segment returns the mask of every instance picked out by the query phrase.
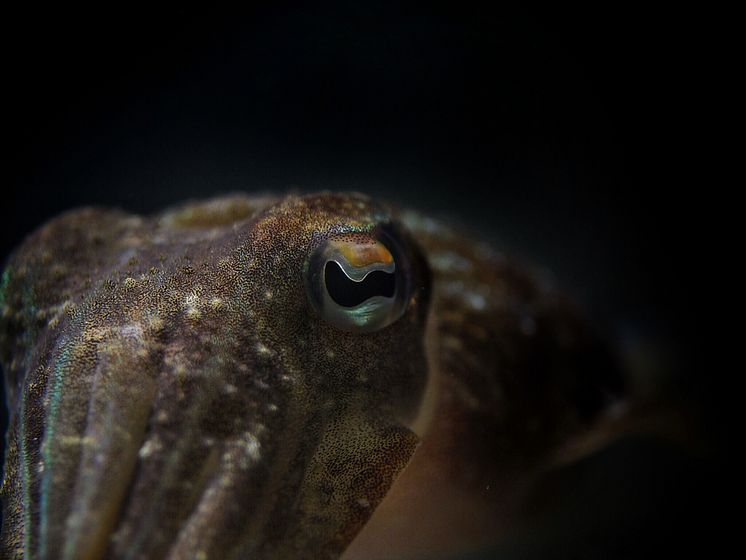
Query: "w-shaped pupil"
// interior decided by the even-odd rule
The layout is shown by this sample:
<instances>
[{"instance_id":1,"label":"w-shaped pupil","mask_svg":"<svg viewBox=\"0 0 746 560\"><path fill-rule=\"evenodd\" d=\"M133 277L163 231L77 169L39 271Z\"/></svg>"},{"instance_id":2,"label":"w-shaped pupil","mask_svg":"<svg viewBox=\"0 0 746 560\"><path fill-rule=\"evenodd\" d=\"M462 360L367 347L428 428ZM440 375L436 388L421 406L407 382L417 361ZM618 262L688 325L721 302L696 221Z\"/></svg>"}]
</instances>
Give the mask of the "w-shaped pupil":
<instances>
[{"instance_id":1,"label":"w-shaped pupil","mask_svg":"<svg viewBox=\"0 0 746 560\"><path fill-rule=\"evenodd\" d=\"M370 272L361 282L355 282L346 275L338 263L329 260L325 267L325 282L327 291L332 299L340 306L349 307L354 307L374 296L393 297L395 290L395 274L378 270Z\"/></svg>"}]
</instances>

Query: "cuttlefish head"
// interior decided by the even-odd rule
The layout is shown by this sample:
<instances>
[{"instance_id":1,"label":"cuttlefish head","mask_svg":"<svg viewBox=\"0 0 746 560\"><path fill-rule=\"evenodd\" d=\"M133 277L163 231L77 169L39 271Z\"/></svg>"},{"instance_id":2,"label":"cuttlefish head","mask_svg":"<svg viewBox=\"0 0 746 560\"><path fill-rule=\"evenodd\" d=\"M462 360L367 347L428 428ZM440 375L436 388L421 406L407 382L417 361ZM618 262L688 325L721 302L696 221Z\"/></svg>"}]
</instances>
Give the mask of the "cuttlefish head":
<instances>
[{"instance_id":1,"label":"cuttlefish head","mask_svg":"<svg viewBox=\"0 0 746 560\"><path fill-rule=\"evenodd\" d=\"M428 374L424 345L429 285L428 270L416 246L384 209L362 195L323 194L274 201L242 218L223 223L208 212L185 218L184 211L143 219L88 211L89 227L99 235L95 241L79 225L82 215L60 218L33 236L11 261L6 303L10 308L29 294L14 297L14 269L35 277L37 300L50 297L45 290L69 291L71 311L50 323L26 351L24 370L9 371L12 417L6 466L3 550L7 555L46 558L320 558L337 556L364 524L414 450L418 440L411 428L420 410ZM76 237L78 272L45 280L41 256L66 238ZM24 330L23 313L5 326L4 336ZM75 275L88 265L89 291Z\"/></svg>"}]
</instances>

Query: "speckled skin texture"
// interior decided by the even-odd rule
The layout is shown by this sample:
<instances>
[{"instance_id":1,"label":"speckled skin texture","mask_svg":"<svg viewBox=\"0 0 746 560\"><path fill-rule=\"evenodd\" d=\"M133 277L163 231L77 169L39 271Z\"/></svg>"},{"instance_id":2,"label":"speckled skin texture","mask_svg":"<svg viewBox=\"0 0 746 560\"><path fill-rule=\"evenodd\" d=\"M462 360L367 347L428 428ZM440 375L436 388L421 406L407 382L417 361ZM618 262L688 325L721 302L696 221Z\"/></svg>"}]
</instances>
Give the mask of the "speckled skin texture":
<instances>
[{"instance_id":1,"label":"speckled skin texture","mask_svg":"<svg viewBox=\"0 0 746 560\"><path fill-rule=\"evenodd\" d=\"M458 488L462 495L477 495L480 508L494 499L481 491L514 470L535 468L547 454L594 419L617 382L601 348L571 306L529 272L486 247L416 213L392 211L362 195L325 193L303 196L233 196L182 206L148 218L102 209L84 209L65 214L39 229L11 257L1 280L0 349L11 414L2 491L3 507L2 558L113 558L338 558L380 504L397 503L387 492L405 464L413 500L435 484ZM344 332L325 321L310 305L304 280L311 251L329 236L355 232L375 238L381 226L394 231L407 257L413 290L404 315L385 329L363 333ZM395 506L371 538L385 538L412 525ZM365 531L349 553L365 558Z\"/></svg>"}]
</instances>

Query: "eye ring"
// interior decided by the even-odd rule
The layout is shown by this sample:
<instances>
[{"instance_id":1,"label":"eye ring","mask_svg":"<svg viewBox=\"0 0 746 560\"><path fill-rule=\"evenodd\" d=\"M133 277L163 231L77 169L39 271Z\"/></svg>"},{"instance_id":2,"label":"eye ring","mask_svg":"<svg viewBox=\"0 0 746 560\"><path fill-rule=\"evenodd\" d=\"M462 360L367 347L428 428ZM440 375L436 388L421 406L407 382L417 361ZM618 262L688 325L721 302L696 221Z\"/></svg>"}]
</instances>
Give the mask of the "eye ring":
<instances>
[{"instance_id":1,"label":"eye ring","mask_svg":"<svg viewBox=\"0 0 746 560\"><path fill-rule=\"evenodd\" d=\"M338 234L325 239L313 252L308 262L306 273L309 298L316 312L326 321L343 330L351 332L369 332L382 329L399 319L405 311L411 292L411 275L407 259L393 235L380 230L375 236L367 233Z\"/></svg>"}]
</instances>

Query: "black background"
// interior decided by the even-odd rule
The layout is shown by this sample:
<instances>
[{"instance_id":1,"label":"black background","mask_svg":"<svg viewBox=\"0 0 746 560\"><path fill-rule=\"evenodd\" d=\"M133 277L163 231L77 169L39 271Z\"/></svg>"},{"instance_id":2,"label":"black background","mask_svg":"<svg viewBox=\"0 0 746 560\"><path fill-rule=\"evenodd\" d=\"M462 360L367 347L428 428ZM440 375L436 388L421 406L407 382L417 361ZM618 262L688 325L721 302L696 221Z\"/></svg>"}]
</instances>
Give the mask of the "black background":
<instances>
[{"instance_id":1,"label":"black background","mask_svg":"<svg viewBox=\"0 0 746 560\"><path fill-rule=\"evenodd\" d=\"M136 212L153 212L172 202L240 190L359 190L451 219L553 272L559 285L583 304L593 322L623 349L647 348L669 374L666 390L687 395L714 427L713 386L697 374L697 273L691 262L705 250L692 223L698 208L681 181L688 165L679 152L687 126L689 68L696 41L672 12L640 7L580 9L563 6L544 11L460 4L419 8L392 3L332 3L316 8L287 5L238 12L177 9L169 12L13 10L4 16L2 40L3 139L2 257L34 228L62 210L86 204L114 205ZM674 464L676 473L656 498L625 517L618 536L623 542L660 513L675 528L690 527L672 511L680 504L670 498L691 493L694 467L669 457L640 476L657 491Z\"/></svg>"}]
</instances>

